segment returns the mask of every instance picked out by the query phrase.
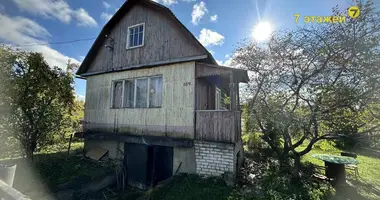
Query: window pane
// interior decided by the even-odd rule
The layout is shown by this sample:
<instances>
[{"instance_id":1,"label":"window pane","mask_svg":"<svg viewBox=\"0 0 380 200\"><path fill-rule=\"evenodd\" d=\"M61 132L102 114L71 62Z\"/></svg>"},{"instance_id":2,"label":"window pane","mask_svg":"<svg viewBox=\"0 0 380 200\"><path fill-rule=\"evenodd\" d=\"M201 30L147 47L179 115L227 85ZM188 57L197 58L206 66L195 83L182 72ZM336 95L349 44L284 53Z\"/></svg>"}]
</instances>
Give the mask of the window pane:
<instances>
[{"instance_id":1,"label":"window pane","mask_svg":"<svg viewBox=\"0 0 380 200\"><path fill-rule=\"evenodd\" d=\"M124 94L124 107L131 108L134 106L134 86L135 88L134 80L127 80L125 81Z\"/></svg>"},{"instance_id":2,"label":"window pane","mask_svg":"<svg viewBox=\"0 0 380 200\"><path fill-rule=\"evenodd\" d=\"M138 40L139 38L138 45L142 45L143 43L143 33L141 33L143 32L139 33Z\"/></svg>"},{"instance_id":3,"label":"window pane","mask_svg":"<svg viewBox=\"0 0 380 200\"><path fill-rule=\"evenodd\" d=\"M117 81L119 82L114 82L113 89L113 103L112 107L115 108L121 108L122 104L122 81Z\"/></svg>"},{"instance_id":4,"label":"window pane","mask_svg":"<svg viewBox=\"0 0 380 200\"><path fill-rule=\"evenodd\" d=\"M139 28L139 32L143 32L143 25L140 25Z\"/></svg>"},{"instance_id":5,"label":"window pane","mask_svg":"<svg viewBox=\"0 0 380 200\"><path fill-rule=\"evenodd\" d=\"M134 34L133 42L133 46L138 46L138 34Z\"/></svg>"},{"instance_id":6,"label":"window pane","mask_svg":"<svg viewBox=\"0 0 380 200\"><path fill-rule=\"evenodd\" d=\"M147 79L137 79L136 88L136 107L139 108L143 108L147 107L147 90L148 88Z\"/></svg>"},{"instance_id":7,"label":"window pane","mask_svg":"<svg viewBox=\"0 0 380 200\"><path fill-rule=\"evenodd\" d=\"M133 35L129 35L129 43L128 47L132 47L133 45Z\"/></svg>"},{"instance_id":8,"label":"window pane","mask_svg":"<svg viewBox=\"0 0 380 200\"><path fill-rule=\"evenodd\" d=\"M134 28L130 28L129 31L130 31L129 34L132 35L134 34L134 30L136 30Z\"/></svg>"},{"instance_id":9,"label":"window pane","mask_svg":"<svg viewBox=\"0 0 380 200\"><path fill-rule=\"evenodd\" d=\"M153 77L150 79L149 100L149 107L161 107L162 101L162 77Z\"/></svg>"}]
</instances>

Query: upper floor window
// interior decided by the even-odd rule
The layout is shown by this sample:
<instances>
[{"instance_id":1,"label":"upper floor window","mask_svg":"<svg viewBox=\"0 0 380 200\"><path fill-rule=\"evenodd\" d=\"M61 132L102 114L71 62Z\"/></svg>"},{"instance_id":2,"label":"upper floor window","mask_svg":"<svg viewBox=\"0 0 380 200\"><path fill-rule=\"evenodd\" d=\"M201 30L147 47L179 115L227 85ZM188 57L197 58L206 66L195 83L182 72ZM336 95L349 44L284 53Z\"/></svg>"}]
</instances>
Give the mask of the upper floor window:
<instances>
[{"instance_id":1,"label":"upper floor window","mask_svg":"<svg viewBox=\"0 0 380 200\"><path fill-rule=\"evenodd\" d=\"M128 27L128 32L127 45L127 49L130 48L140 47L144 45L144 34L145 24L143 23Z\"/></svg>"},{"instance_id":2,"label":"upper floor window","mask_svg":"<svg viewBox=\"0 0 380 200\"><path fill-rule=\"evenodd\" d=\"M151 77L142 77L131 79L113 81L112 88L112 108L123 108L121 107L130 108L154 108L161 107L162 103L162 76L153 76Z\"/></svg>"}]
</instances>

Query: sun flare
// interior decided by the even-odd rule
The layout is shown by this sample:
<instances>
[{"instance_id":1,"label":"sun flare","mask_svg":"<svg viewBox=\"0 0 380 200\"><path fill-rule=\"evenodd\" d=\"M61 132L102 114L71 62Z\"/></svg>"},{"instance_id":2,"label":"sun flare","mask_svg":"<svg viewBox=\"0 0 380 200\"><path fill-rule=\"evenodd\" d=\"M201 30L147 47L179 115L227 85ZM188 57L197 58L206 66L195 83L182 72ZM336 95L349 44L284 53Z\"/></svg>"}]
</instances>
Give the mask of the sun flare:
<instances>
[{"instance_id":1,"label":"sun flare","mask_svg":"<svg viewBox=\"0 0 380 200\"><path fill-rule=\"evenodd\" d=\"M252 34L253 38L258 41L263 41L269 38L271 33L272 33L272 28L270 23L268 22L259 22L254 28Z\"/></svg>"}]
</instances>

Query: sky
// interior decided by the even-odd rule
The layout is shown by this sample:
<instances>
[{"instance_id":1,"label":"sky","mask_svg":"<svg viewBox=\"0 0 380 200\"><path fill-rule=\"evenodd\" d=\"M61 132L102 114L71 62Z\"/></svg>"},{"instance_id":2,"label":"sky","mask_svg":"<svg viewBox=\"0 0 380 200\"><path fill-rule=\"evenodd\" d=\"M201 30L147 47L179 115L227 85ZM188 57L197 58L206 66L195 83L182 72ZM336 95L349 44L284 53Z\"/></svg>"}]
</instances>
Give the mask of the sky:
<instances>
[{"instance_id":1,"label":"sky","mask_svg":"<svg viewBox=\"0 0 380 200\"><path fill-rule=\"evenodd\" d=\"M0 1L0 43L13 45L20 49L28 51L35 51L43 53L47 62L51 65L55 65L64 68L69 59L74 63L80 63L86 55L95 39L105 24L125 1L120 0L12 0ZM330 16L332 8L337 5L343 8L347 8L355 4L353 0L155 0L171 9L176 16L208 50L212 53L214 58L222 65L229 65L235 48L245 39L253 39L252 35L253 29L259 22L268 22L274 30L283 29L293 29L304 24L301 20L296 24L294 14L298 13L302 16ZM81 79L75 79L75 91L77 96L82 99L85 95L86 81ZM59 42L79 40L75 42L59 44Z\"/></svg>"}]
</instances>

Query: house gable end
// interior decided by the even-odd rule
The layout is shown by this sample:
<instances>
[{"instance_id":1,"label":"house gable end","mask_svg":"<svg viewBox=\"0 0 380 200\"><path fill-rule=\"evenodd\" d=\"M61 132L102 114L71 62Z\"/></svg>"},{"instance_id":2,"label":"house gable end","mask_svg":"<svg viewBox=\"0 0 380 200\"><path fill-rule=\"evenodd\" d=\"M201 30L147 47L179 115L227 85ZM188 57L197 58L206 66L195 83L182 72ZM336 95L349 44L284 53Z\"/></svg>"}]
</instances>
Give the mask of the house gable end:
<instances>
[{"instance_id":1,"label":"house gable end","mask_svg":"<svg viewBox=\"0 0 380 200\"><path fill-rule=\"evenodd\" d=\"M102 31L97 40L102 39L101 43L98 42L97 47L90 60L86 57L87 63L84 62L78 71L79 75L86 73L99 73L131 68L163 62L169 63L194 58L198 59L202 56L206 56L210 59L211 55L207 51L196 39L175 17L170 10L164 7L158 6L154 3L149 1L142 0L133 4L124 16L108 31ZM128 27L132 26L137 24L144 24L144 43L142 47L127 49L128 31ZM94 47L93 45L89 53L90 54Z\"/></svg>"}]
</instances>

